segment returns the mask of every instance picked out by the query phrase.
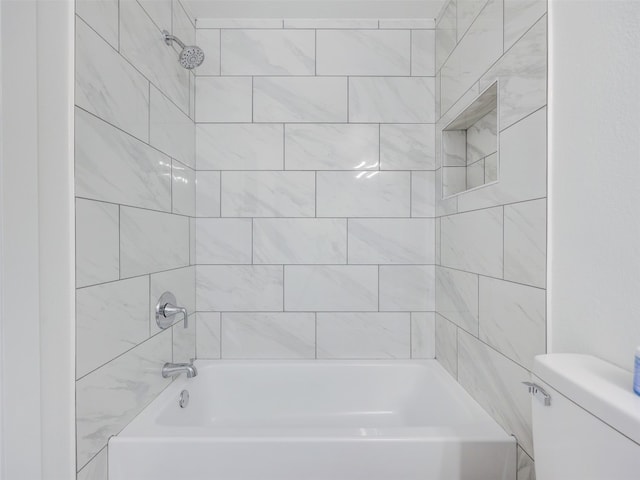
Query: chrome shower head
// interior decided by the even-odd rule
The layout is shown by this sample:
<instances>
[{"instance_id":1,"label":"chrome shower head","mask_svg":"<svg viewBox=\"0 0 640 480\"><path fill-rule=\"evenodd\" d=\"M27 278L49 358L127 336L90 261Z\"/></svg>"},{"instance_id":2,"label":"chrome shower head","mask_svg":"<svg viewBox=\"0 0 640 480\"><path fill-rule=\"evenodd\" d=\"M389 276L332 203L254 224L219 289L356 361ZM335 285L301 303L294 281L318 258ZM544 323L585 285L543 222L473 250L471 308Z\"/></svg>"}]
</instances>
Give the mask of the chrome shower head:
<instances>
[{"instance_id":1,"label":"chrome shower head","mask_svg":"<svg viewBox=\"0 0 640 480\"><path fill-rule=\"evenodd\" d=\"M172 42L176 42L182 49L179 55L178 60L182 67L189 70L193 69L199 66L203 63L205 56L203 50L199 47L194 45L192 46L187 46L178 38L172 35L167 31L163 29L164 40L167 45L171 46Z\"/></svg>"}]
</instances>

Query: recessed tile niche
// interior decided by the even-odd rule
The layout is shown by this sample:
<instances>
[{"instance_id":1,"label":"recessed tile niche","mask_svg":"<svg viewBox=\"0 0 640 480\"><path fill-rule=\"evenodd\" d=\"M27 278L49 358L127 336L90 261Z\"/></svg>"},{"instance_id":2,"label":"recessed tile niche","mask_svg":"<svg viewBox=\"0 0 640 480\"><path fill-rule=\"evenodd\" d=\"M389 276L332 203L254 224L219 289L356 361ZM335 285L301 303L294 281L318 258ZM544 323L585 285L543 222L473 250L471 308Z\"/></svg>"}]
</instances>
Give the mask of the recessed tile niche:
<instances>
[{"instance_id":1,"label":"recessed tile niche","mask_svg":"<svg viewBox=\"0 0 640 480\"><path fill-rule=\"evenodd\" d=\"M498 100L498 86L496 81L485 90L462 112L442 130L443 197L452 196L498 181L498 155L499 135L497 110Z\"/></svg>"}]
</instances>

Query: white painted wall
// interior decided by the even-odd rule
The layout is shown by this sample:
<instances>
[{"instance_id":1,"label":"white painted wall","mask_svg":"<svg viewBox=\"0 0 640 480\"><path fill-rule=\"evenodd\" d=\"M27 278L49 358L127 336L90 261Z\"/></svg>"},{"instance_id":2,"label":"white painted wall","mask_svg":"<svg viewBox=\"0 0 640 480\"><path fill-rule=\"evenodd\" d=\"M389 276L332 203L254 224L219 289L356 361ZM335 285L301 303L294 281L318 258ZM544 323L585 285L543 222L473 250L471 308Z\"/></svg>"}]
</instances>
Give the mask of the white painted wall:
<instances>
[{"instance_id":1,"label":"white painted wall","mask_svg":"<svg viewBox=\"0 0 640 480\"><path fill-rule=\"evenodd\" d=\"M549 19L550 45L549 99L549 213L549 346L551 352L577 352L595 355L631 370L635 346L640 345L640 29L640 1L585 1L551 0Z\"/></svg>"}]
</instances>

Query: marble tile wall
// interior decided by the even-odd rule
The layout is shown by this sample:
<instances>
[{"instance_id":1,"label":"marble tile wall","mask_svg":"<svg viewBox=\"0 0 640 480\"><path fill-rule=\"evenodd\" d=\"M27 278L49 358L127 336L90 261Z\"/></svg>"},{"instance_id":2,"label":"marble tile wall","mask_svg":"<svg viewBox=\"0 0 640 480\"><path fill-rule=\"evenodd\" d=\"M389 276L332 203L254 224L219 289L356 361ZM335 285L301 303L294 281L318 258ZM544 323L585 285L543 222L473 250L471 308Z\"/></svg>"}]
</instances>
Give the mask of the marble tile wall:
<instances>
[{"instance_id":1,"label":"marble tile wall","mask_svg":"<svg viewBox=\"0 0 640 480\"><path fill-rule=\"evenodd\" d=\"M77 0L76 5L75 166L76 207L76 331L77 479L107 479L107 442L170 383L159 375L165 361L185 361L195 356L195 259L196 207L195 108L190 100L196 76L178 66L176 50L162 43L161 29L171 30L188 44L195 40L195 27L178 0ZM170 289L193 315L190 329L184 330L180 324L163 331L156 326L152 311L161 293Z\"/></svg>"},{"instance_id":2,"label":"marble tile wall","mask_svg":"<svg viewBox=\"0 0 640 480\"><path fill-rule=\"evenodd\" d=\"M436 156L435 160L436 196L436 339L435 346L436 358L497 421L518 439L518 480L534 479L530 399L519 382L528 380L533 357L546 351L546 136L547 0L448 0L436 22ZM464 172L464 166L444 165L440 157L441 131L483 91L497 79L498 85L497 131L501 134L498 149L499 165L495 165L495 154L483 146L483 138L471 138L473 159L484 161L483 167L495 183L443 199L442 193L452 186L442 184L442 168L458 168Z\"/></svg>"},{"instance_id":3,"label":"marble tile wall","mask_svg":"<svg viewBox=\"0 0 640 480\"><path fill-rule=\"evenodd\" d=\"M213 50L204 67L196 71L196 251L197 357L202 358L433 358L435 354L435 159L435 23L429 20L285 19L198 20L196 36L206 51Z\"/></svg>"}]
</instances>

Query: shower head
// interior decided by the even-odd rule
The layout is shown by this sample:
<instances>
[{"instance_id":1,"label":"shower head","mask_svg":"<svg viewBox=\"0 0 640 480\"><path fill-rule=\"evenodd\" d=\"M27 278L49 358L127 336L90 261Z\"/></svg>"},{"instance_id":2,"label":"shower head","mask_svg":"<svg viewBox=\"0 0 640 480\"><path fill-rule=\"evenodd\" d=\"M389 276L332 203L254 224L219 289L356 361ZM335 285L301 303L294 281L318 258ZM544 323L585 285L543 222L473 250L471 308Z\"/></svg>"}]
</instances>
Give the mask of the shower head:
<instances>
[{"instance_id":1,"label":"shower head","mask_svg":"<svg viewBox=\"0 0 640 480\"><path fill-rule=\"evenodd\" d=\"M167 45L171 46L172 42L176 42L182 49L179 55L178 60L182 67L189 70L193 69L199 66L203 63L205 56L203 50L199 47L194 45L192 46L187 46L178 38L172 35L168 31L164 30L163 31L164 40Z\"/></svg>"}]
</instances>

